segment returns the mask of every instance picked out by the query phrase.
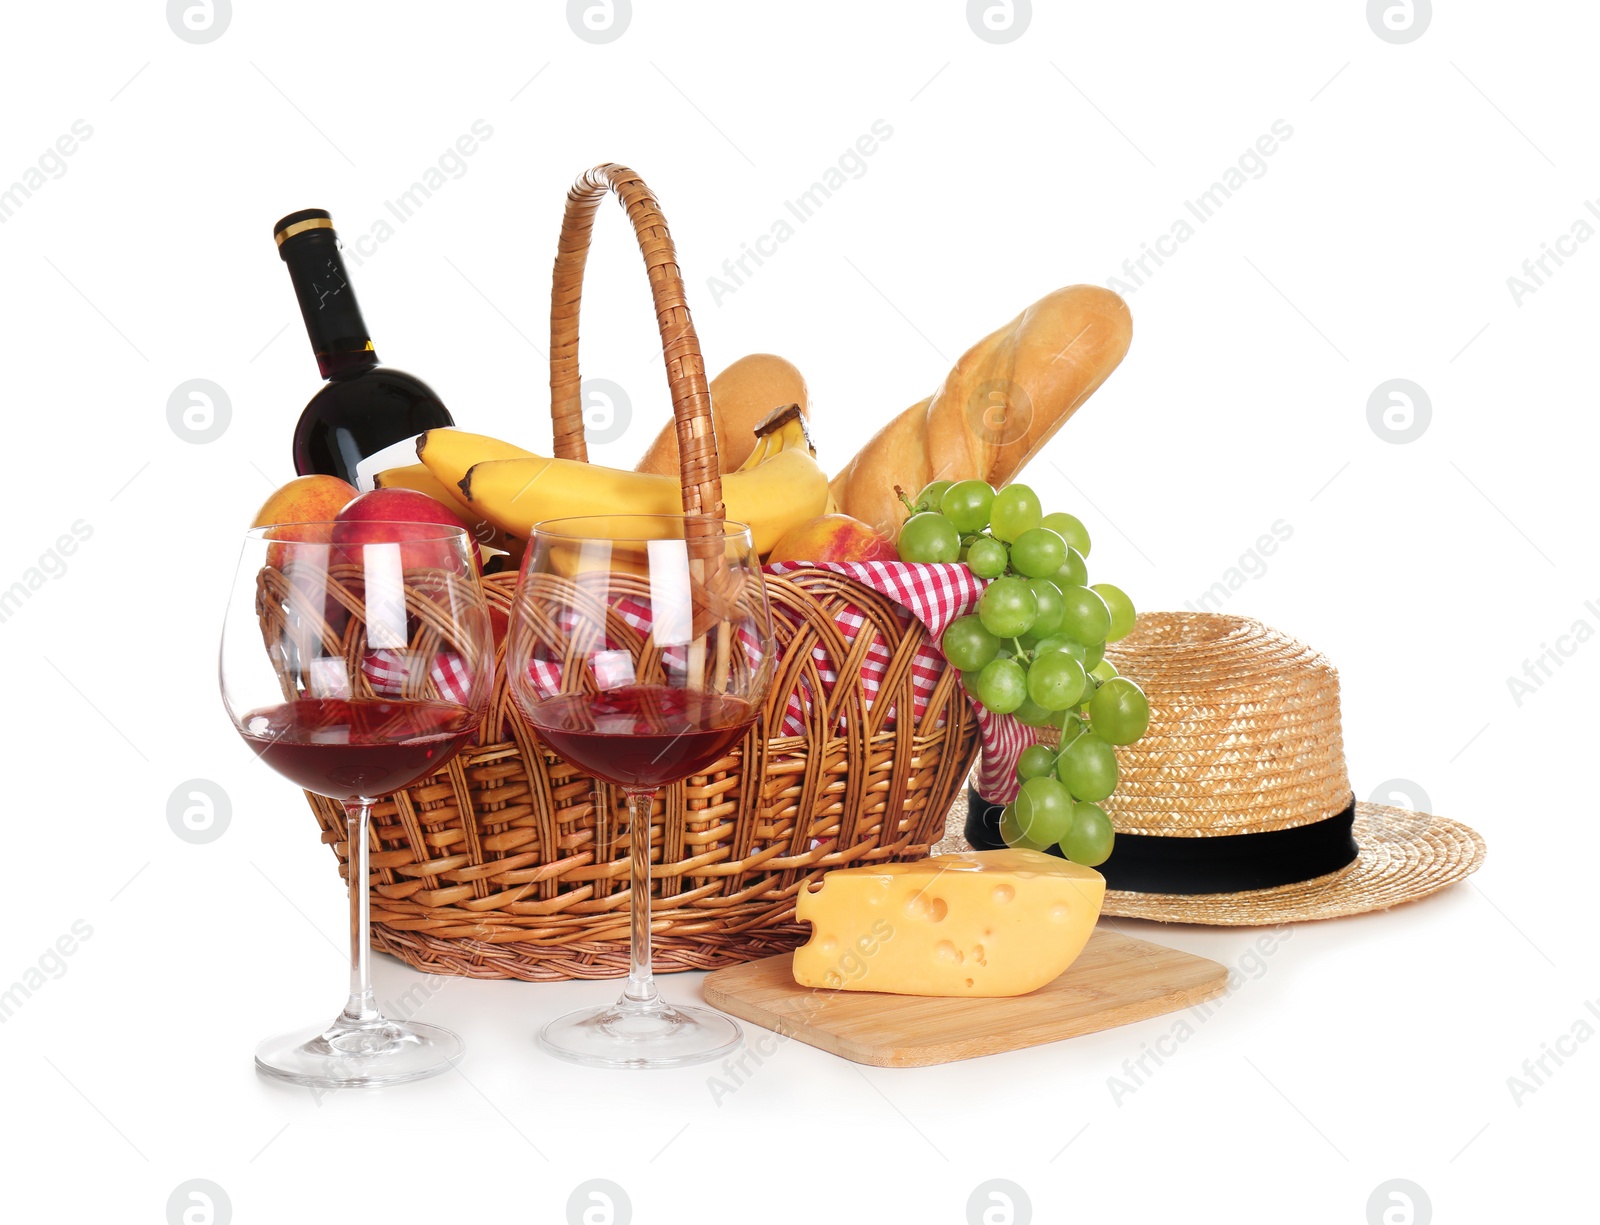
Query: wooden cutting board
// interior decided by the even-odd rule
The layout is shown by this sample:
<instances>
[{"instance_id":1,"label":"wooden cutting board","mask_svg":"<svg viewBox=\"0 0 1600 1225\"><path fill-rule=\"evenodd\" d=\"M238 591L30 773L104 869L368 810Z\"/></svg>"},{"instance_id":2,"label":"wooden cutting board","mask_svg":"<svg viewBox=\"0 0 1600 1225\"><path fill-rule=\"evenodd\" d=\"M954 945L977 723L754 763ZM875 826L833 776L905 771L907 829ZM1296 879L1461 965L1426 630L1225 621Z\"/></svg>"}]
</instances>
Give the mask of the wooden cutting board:
<instances>
[{"instance_id":1,"label":"wooden cutting board","mask_svg":"<svg viewBox=\"0 0 1600 1225\"><path fill-rule=\"evenodd\" d=\"M724 1012L858 1063L878 1067L923 1067L1044 1044L1187 1008L1222 993L1229 971L1217 962L1097 927L1081 955L1057 980L1027 995L1001 998L947 998L805 988L793 982L790 953L713 972L702 981L706 1002Z\"/></svg>"}]
</instances>

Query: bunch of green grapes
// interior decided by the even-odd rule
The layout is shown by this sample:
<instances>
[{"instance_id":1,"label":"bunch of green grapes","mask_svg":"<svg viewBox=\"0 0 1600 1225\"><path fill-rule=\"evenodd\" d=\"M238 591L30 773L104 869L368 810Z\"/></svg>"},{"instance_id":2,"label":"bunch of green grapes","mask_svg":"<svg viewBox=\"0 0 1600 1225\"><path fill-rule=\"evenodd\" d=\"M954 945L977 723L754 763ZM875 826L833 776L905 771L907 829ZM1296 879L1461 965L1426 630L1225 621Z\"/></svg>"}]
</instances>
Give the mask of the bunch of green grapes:
<instances>
[{"instance_id":1,"label":"bunch of green grapes","mask_svg":"<svg viewBox=\"0 0 1600 1225\"><path fill-rule=\"evenodd\" d=\"M1132 630L1137 615L1131 599L1108 582L1089 585L1086 562L1091 542L1086 528L1076 516L1060 512L1045 515L1036 493L1024 484L1010 484L997 491L981 480L935 481L919 492L898 539L899 556L906 562L962 562L986 584L975 613L957 619L946 630L940 645L968 692L990 712L1013 715L1028 726L1060 728L1060 749L1035 744L1023 753L1017 768L1022 790L1001 816L1001 834L1008 845L1043 850L1055 844L1072 861L1095 867L1111 854L1112 825L1099 805L1117 786L1115 746L1132 744L1146 732L1150 710L1142 690L1104 659L1106 643L1119 640Z\"/></svg>"}]
</instances>

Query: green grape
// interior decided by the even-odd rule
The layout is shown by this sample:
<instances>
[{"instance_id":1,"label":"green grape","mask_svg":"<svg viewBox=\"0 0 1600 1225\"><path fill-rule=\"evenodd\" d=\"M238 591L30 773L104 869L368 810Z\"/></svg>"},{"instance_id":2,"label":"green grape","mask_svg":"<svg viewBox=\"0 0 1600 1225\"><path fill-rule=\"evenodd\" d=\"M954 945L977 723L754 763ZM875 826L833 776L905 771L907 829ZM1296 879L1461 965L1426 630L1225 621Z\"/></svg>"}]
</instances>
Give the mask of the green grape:
<instances>
[{"instance_id":1,"label":"green grape","mask_svg":"<svg viewBox=\"0 0 1600 1225\"><path fill-rule=\"evenodd\" d=\"M1029 841L1018 820L1014 803L1005 805L1002 811L999 823L999 833L1008 847L1044 851L1049 844L1037 845Z\"/></svg>"},{"instance_id":2,"label":"green grape","mask_svg":"<svg viewBox=\"0 0 1600 1225\"><path fill-rule=\"evenodd\" d=\"M1105 641L1107 631L1110 626L1110 612L1100 594L1082 585L1062 589L1064 608L1060 631L1088 647Z\"/></svg>"},{"instance_id":3,"label":"green grape","mask_svg":"<svg viewBox=\"0 0 1600 1225\"><path fill-rule=\"evenodd\" d=\"M1086 648L1083 660L1085 667L1092 670L1104 659L1106 643L1100 642Z\"/></svg>"},{"instance_id":4,"label":"green grape","mask_svg":"<svg viewBox=\"0 0 1600 1225\"><path fill-rule=\"evenodd\" d=\"M1064 751L1085 729L1083 721L1075 714L1068 712L1065 717L1058 748L1057 755Z\"/></svg>"},{"instance_id":5,"label":"green grape","mask_svg":"<svg viewBox=\"0 0 1600 1225\"><path fill-rule=\"evenodd\" d=\"M1003 638L1009 638L1025 633L1031 628L1037 613L1037 600L1025 580L1013 576L994 579L987 587L978 601L978 614L984 627L991 633Z\"/></svg>"},{"instance_id":6,"label":"green grape","mask_svg":"<svg viewBox=\"0 0 1600 1225\"><path fill-rule=\"evenodd\" d=\"M1118 676L1117 670L1109 660L1103 658L1090 669L1091 673L1099 682L1104 683Z\"/></svg>"},{"instance_id":7,"label":"green grape","mask_svg":"<svg viewBox=\"0 0 1600 1225\"><path fill-rule=\"evenodd\" d=\"M1064 607L1060 589L1049 580L1036 578L1028 580L1028 587L1034 594L1037 606L1035 619L1029 633L1037 641L1054 634L1059 630Z\"/></svg>"},{"instance_id":8,"label":"green grape","mask_svg":"<svg viewBox=\"0 0 1600 1225\"><path fill-rule=\"evenodd\" d=\"M1003 574L1009 565L1009 554L1005 545L987 536L979 536L967 549L966 563L973 574L982 579L996 578Z\"/></svg>"},{"instance_id":9,"label":"green grape","mask_svg":"<svg viewBox=\"0 0 1600 1225\"><path fill-rule=\"evenodd\" d=\"M1052 577L1058 586L1064 587L1073 585L1082 586L1088 585L1088 574L1086 564L1081 553L1069 545L1065 561Z\"/></svg>"},{"instance_id":10,"label":"green grape","mask_svg":"<svg viewBox=\"0 0 1600 1225\"><path fill-rule=\"evenodd\" d=\"M1091 589L1098 593L1106 603L1111 616L1111 622L1106 641L1113 642L1125 637L1133 628L1136 620L1136 611L1132 601L1120 588L1108 583L1093 584Z\"/></svg>"},{"instance_id":11,"label":"green grape","mask_svg":"<svg viewBox=\"0 0 1600 1225\"><path fill-rule=\"evenodd\" d=\"M996 494L990 508L991 533L998 539L1008 542L1015 541L1025 532L1040 525L1042 517L1042 508L1037 496L1027 485L1013 484L1005 487Z\"/></svg>"},{"instance_id":12,"label":"green grape","mask_svg":"<svg viewBox=\"0 0 1600 1225\"><path fill-rule=\"evenodd\" d=\"M977 683L980 672L976 670L972 671L964 671L960 673L962 687L973 698L978 698Z\"/></svg>"},{"instance_id":13,"label":"green grape","mask_svg":"<svg viewBox=\"0 0 1600 1225\"><path fill-rule=\"evenodd\" d=\"M960 538L955 526L940 513L922 512L912 516L902 527L898 543L898 553L902 561L917 563L952 563L958 559L960 551Z\"/></svg>"},{"instance_id":14,"label":"green grape","mask_svg":"<svg viewBox=\"0 0 1600 1225\"><path fill-rule=\"evenodd\" d=\"M970 614L956 619L945 631L940 644L947 660L961 671L979 670L996 657L1000 647L1000 640L983 627L980 618Z\"/></svg>"},{"instance_id":15,"label":"green grape","mask_svg":"<svg viewBox=\"0 0 1600 1225\"><path fill-rule=\"evenodd\" d=\"M1048 711L1059 712L1067 710L1080 699L1085 683L1084 669L1078 661L1064 652L1054 652L1035 659L1027 674L1027 686L1029 697Z\"/></svg>"},{"instance_id":16,"label":"green grape","mask_svg":"<svg viewBox=\"0 0 1600 1225\"><path fill-rule=\"evenodd\" d=\"M1017 798L1013 803L1015 824L1030 846L1047 847L1058 842L1069 833L1073 824L1073 803L1067 789L1054 778L1045 776L1030 779L1022 783Z\"/></svg>"},{"instance_id":17,"label":"green grape","mask_svg":"<svg viewBox=\"0 0 1600 1225\"><path fill-rule=\"evenodd\" d=\"M947 480L936 480L925 486L918 494L913 503L914 513L929 512L936 512L940 510L943 494L951 486L952 482Z\"/></svg>"},{"instance_id":18,"label":"green grape","mask_svg":"<svg viewBox=\"0 0 1600 1225\"><path fill-rule=\"evenodd\" d=\"M1057 765L1057 778L1069 791L1075 799L1099 803L1114 791L1118 778L1117 762L1112 746L1090 731L1076 736L1061 753Z\"/></svg>"},{"instance_id":19,"label":"green grape","mask_svg":"<svg viewBox=\"0 0 1600 1225\"><path fill-rule=\"evenodd\" d=\"M1091 546L1090 536L1085 526L1076 516L1063 512L1054 512L1042 518L1042 526L1056 532L1085 558L1089 555Z\"/></svg>"},{"instance_id":20,"label":"green grape","mask_svg":"<svg viewBox=\"0 0 1600 1225\"><path fill-rule=\"evenodd\" d=\"M1149 726L1150 712L1146 697L1138 685L1127 678L1115 677L1109 679L1095 692L1090 705L1091 724L1095 735L1113 745L1129 745L1141 738ZM1032 673L1038 669L1036 664L1029 674L1029 689L1032 694Z\"/></svg>"},{"instance_id":21,"label":"green grape","mask_svg":"<svg viewBox=\"0 0 1600 1225\"><path fill-rule=\"evenodd\" d=\"M943 492L938 507L956 526L964 534L979 532L988 525L990 508L995 495L994 491L988 483L981 480L963 480L948 486Z\"/></svg>"},{"instance_id":22,"label":"green grape","mask_svg":"<svg viewBox=\"0 0 1600 1225\"><path fill-rule=\"evenodd\" d=\"M1024 782L1031 778L1052 775L1054 771L1056 754L1045 744L1034 744L1023 750L1018 759L1016 773L1019 780Z\"/></svg>"},{"instance_id":23,"label":"green grape","mask_svg":"<svg viewBox=\"0 0 1600 1225\"><path fill-rule=\"evenodd\" d=\"M1011 547L1011 559L1013 567L1021 574L1035 578L1046 578L1058 572L1066 562L1066 545L1059 535L1045 528L1031 528L1017 536Z\"/></svg>"},{"instance_id":24,"label":"green grape","mask_svg":"<svg viewBox=\"0 0 1600 1225\"><path fill-rule=\"evenodd\" d=\"M1059 847L1070 861L1088 867L1097 867L1110 857L1114 843L1114 830L1108 816L1099 805L1089 802L1079 802L1073 805L1073 820L1068 832L1059 841Z\"/></svg>"},{"instance_id":25,"label":"green grape","mask_svg":"<svg viewBox=\"0 0 1600 1225\"><path fill-rule=\"evenodd\" d=\"M1055 652L1063 652L1071 656L1087 667L1093 666L1086 662L1087 647L1061 632L1055 632L1041 638L1036 645L1035 658Z\"/></svg>"},{"instance_id":26,"label":"green grape","mask_svg":"<svg viewBox=\"0 0 1600 1225\"><path fill-rule=\"evenodd\" d=\"M1026 672L1015 660L1007 658L996 658L983 667L979 673L976 685L978 700L990 711L997 714L1011 713L1019 707L1026 697Z\"/></svg>"},{"instance_id":27,"label":"green grape","mask_svg":"<svg viewBox=\"0 0 1600 1225\"><path fill-rule=\"evenodd\" d=\"M1041 729L1053 726L1058 713L1037 703L1030 697L1025 697L1020 705L1011 714L1020 722L1027 726Z\"/></svg>"}]
</instances>

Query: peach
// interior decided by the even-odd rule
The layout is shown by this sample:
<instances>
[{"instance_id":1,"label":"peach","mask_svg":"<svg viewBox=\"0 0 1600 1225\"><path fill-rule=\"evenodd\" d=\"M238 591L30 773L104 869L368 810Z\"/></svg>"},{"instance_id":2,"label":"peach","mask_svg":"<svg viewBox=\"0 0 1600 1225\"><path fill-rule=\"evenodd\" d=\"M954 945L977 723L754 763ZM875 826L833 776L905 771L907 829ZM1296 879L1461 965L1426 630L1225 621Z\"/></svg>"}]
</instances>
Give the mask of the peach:
<instances>
[{"instance_id":1,"label":"peach","mask_svg":"<svg viewBox=\"0 0 1600 1225\"><path fill-rule=\"evenodd\" d=\"M881 535L866 523L845 514L828 514L805 521L786 531L774 545L767 558L768 563L787 561L840 562L898 561L898 554L894 543Z\"/></svg>"},{"instance_id":2,"label":"peach","mask_svg":"<svg viewBox=\"0 0 1600 1225\"><path fill-rule=\"evenodd\" d=\"M342 508L358 495L357 489L339 478L329 475L306 475L291 480L272 493L256 514L250 527L261 527L287 523L326 522L334 520Z\"/></svg>"}]
</instances>

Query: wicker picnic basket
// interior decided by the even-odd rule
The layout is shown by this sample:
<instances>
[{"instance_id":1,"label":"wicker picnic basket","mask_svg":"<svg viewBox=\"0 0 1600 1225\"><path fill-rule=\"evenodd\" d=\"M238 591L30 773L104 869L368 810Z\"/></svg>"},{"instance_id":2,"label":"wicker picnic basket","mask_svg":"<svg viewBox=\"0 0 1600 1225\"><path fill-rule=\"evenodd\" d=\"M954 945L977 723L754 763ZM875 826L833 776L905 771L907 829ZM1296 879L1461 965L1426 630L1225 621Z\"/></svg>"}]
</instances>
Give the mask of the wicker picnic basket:
<instances>
[{"instance_id":1,"label":"wicker picnic basket","mask_svg":"<svg viewBox=\"0 0 1600 1225\"><path fill-rule=\"evenodd\" d=\"M977 753L979 731L955 670L945 669L920 709L914 697L912 664L927 635L922 625L885 597L834 572L804 568L767 581L780 653L773 687L750 736L708 771L663 789L652 818L653 953L656 973L708 969L786 951L809 931L793 919L798 890L835 867L924 857L943 832L945 816ZM436 775L374 806L370 852L373 946L429 973L538 981L623 976L628 970L628 859L626 797L543 747L517 716L502 669L480 737ZM685 512L721 515L720 480L705 369L670 235L654 195L631 169L608 163L582 174L568 195L554 271L550 351L555 450L560 457L586 461L578 363L578 328L582 283L594 217L607 192L617 192L643 253L658 319L677 429ZM339 803L308 794L323 834L348 874L345 816ZM861 669L875 638L889 661L870 704ZM496 574L484 579L489 603L509 615L516 575ZM792 694L804 701L804 733L784 734ZM842 634L835 618L851 607L866 621L852 641Z\"/></svg>"}]
</instances>

